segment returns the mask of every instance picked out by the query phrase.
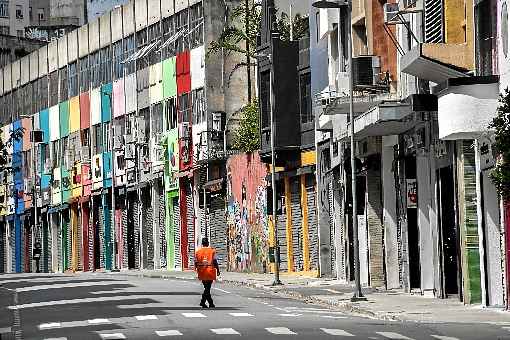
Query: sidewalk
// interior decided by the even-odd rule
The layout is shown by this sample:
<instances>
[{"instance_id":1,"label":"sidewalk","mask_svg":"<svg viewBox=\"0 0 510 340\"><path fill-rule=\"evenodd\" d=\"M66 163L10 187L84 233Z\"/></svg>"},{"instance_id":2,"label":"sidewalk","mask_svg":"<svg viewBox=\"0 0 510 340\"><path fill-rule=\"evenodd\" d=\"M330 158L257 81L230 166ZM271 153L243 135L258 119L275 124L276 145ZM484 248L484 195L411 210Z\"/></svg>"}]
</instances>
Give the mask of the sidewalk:
<instances>
[{"instance_id":1,"label":"sidewalk","mask_svg":"<svg viewBox=\"0 0 510 340\"><path fill-rule=\"evenodd\" d=\"M279 294L288 296L314 303L328 306L354 315L386 320L399 321L410 321L430 323L482 323L502 325L510 325L510 313L498 308L484 308L479 305L469 306L462 303L455 299L438 299L409 294L400 290L384 291L372 289L363 290L368 301L358 302L350 302L353 289L351 285L331 279L316 278L302 275L282 273L281 278L282 286L272 287L274 275L270 274L260 274L229 272L223 272L218 282L249 286L272 291ZM178 272L155 270L145 270L141 271L123 271L114 274L134 276L160 278L172 278L188 280L196 280L196 274L190 271Z\"/></svg>"}]
</instances>

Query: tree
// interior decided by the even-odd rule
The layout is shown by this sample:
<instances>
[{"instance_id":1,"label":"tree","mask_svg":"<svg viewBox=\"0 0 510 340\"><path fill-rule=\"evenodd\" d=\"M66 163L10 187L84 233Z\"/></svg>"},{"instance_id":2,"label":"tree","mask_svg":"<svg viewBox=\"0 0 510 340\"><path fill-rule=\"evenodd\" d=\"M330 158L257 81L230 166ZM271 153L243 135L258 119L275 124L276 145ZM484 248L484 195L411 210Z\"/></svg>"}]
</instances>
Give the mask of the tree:
<instances>
[{"instance_id":1,"label":"tree","mask_svg":"<svg viewBox=\"0 0 510 340\"><path fill-rule=\"evenodd\" d=\"M498 192L505 200L510 199L510 91L505 89L504 93L500 94L499 103L496 116L489 125L489 128L495 130L495 141L493 145L494 151L499 155L494 169L491 174L491 179L496 187Z\"/></svg>"},{"instance_id":2,"label":"tree","mask_svg":"<svg viewBox=\"0 0 510 340\"><path fill-rule=\"evenodd\" d=\"M258 100L256 99L251 103L242 108L241 113L241 117L238 129L236 130L236 134L234 138L234 148L247 153L255 151L260 148L259 113Z\"/></svg>"},{"instance_id":3,"label":"tree","mask_svg":"<svg viewBox=\"0 0 510 340\"><path fill-rule=\"evenodd\" d=\"M308 17L304 17L297 13L292 20L292 26L293 30L292 34L293 36L293 40L298 40L305 37L309 35L309 24ZM289 16L285 13L282 12L280 17L277 21L277 28L280 34L281 39L285 41L290 41L290 23Z\"/></svg>"}]
</instances>

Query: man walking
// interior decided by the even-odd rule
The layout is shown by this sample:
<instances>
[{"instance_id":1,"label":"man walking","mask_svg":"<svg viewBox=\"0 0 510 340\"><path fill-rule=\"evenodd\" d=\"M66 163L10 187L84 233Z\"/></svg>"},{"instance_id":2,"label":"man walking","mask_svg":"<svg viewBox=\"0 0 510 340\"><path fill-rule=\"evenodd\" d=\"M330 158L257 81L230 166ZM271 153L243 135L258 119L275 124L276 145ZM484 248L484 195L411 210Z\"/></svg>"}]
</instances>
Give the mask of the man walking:
<instances>
[{"instance_id":1,"label":"man walking","mask_svg":"<svg viewBox=\"0 0 510 340\"><path fill-rule=\"evenodd\" d=\"M219 266L217 261L216 252L214 248L209 247L209 243L208 238L202 238L202 248L196 251L195 258L195 268L198 274L198 278L202 281L204 287L204 291L202 295L200 306L204 308L214 308L215 306L211 294L211 287L214 280L216 280L216 276L220 274ZM206 301L208 302L209 306L206 305Z\"/></svg>"}]
</instances>

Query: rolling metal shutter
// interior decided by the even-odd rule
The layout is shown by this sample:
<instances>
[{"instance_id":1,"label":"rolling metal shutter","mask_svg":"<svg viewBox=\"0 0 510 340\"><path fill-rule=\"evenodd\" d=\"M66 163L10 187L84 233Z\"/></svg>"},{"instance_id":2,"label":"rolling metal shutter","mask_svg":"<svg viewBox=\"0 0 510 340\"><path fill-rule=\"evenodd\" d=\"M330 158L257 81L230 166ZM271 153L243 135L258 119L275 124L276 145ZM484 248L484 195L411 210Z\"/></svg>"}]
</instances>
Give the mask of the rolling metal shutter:
<instances>
[{"instance_id":1,"label":"rolling metal shutter","mask_svg":"<svg viewBox=\"0 0 510 340\"><path fill-rule=\"evenodd\" d=\"M277 231L279 248L280 262L280 268L283 272L288 270L287 255L287 249L286 226L286 218L285 214L280 214L283 212L277 212Z\"/></svg>"},{"instance_id":2,"label":"rolling metal shutter","mask_svg":"<svg viewBox=\"0 0 510 340\"><path fill-rule=\"evenodd\" d=\"M153 209L150 195L150 191L144 190L142 193L142 203L143 207L142 216L142 241L143 243L142 248L144 251L144 264L143 269L154 269L154 251L153 236L154 238L153 229Z\"/></svg>"},{"instance_id":3,"label":"rolling metal shutter","mask_svg":"<svg viewBox=\"0 0 510 340\"><path fill-rule=\"evenodd\" d=\"M76 229L77 231L77 246L78 266L78 270L83 271L84 265L84 259L81 251L83 243L83 226L81 222L81 215L83 212L82 210L78 210L77 217L77 225Z\"/></svg>"},{"instance_id":4,"label":"rolling metal shutter","mask_svg":"<svg viewBox=\"0 0 510 340\"><path fill-rule=\"evenodd\" d=\"M294 271L301 271L304 269L303 256L303 249L302 226L301 196L300 193L300 177L294 177L290 179L291 195L291 203L292 225L292 241L293 249Z\"/></svg>"},{"instance_id":5,"label":"rolling metal shutter","mask_svg":"<svg viewBox=\"0 0 510 340\"><path fill-rule=\"evenodd\" d=\"M95 237L94 232L94 220L97 218L94 215L96 211L93 206L89 209L89 211L91 215L89 219L88 230L88 247L89 260L88 258L89 264L89 269L90 271L95 270L95 262L94 245L94 241Z\"/></svg>"},{"instance_id":6,"label":"rolling metal shutter","mask_svg":"<svg viewBox=\"0 0 510 340\"><path fill-rule=\"evenodd\" d=\"M172 218L172 225L174 233L174 264L175 268L182 269L181 248L181 241L180 218L180 209L179 202L178 198L171 198Z\"/></svg>"},{"instance_id":7,"label":"rolling metal shutter","mask_svg":"<svg viewBox=\"0 0 510 340\"><path fill-rule=\"evenodd\" d=\"M135 255L135 268L140 269L142 269L141 261L140 256L140 251L141 247L140 242L140 218L139 220L141 204L136 199L133 203L133 209L134 233Z\"/></svg>"},{"instance_id":8,"label":"rolling metal shutter","mask_svg":"<svg viewBox=\"0 0 510 340\"><path fill-rule=\"evenodd\" d=\"M104 208L101 201L98 201L99 207L99 217L98 215L100 228L99 229L99 238L100 246L99 244L100 254L100 268L105 268L105 237L104 212Z\"/></svg>"},{"instance_id":9,"label":"rolling metal shutter","mask_svg":"<svg viewBox=\"0 0 510 340\"><path fill-rule=\"evenodd\" d=\"M47 216L45 213L41 216L43 232L42 239L42 271L47 273L51 267L51 234L48 222Z\"/></svg>"},{"instance_id":10,"label":"rolling metal shutter","mask_svg":"<svg viewBox=\"0 0 510 340\"><path fill-rule=\"evenodd\" d=\"M5 252L6 247L5 242L6 236L5 227L5 223L0 223L0 269L0 273L5 273L6 271L5 269L7 264L6 261L6 250Z\"/></svg>"},{"instance_id":11,"label":"rolling metal shutter","mask_svg":"<svg viewBox=\"0 0 510 340\"><path fill-rule=\"evenodd\" d=\"M319 261L319 250L318 231L317 208L316 202L315 181L315 177L312 175L306 175L306 189L307 195L308 217L309 240L310 250L310 264L311 270L317 270Z\"/></svg>"},{"instance_id":12,"label":"rolling metal shutter","mask_svg":"<svg viewBox=\"0 0 510 340\"><path fill-rule=\"evenodd\" d=\"M159 243L160 264L161 268L167 268L167 242L165 220L165 196L164 189L162 185L161 181L158 181L158 212L159 239Z\"/></svg>"},{"instance_id":13,"label":"rolling metal shutter","mask_svg":"<svg viewBox=\"0 0 510 340\"><path fill-rule=\"evenodd\" d=\"M336 277L336 267L335 262L336 264L335 233L336 235L334 216L334 205L333 190L333 186L330 181L328 184L328 193L329 213L330 235L330 245L331 265L332 275Z\"/></svg>"},{"instance_id":14,"label":"rolling metal shutter","mask_svg":"<svg viewBox=\"0 0 510 340\"><path fill-rule=\"evenodd\" d=\"M425 0L425 43L440 43L444 42L443 12L443 0Z\"/></svg>"},{"instance_id":15,"label":"rolling metal shutter","mask_svg":"<svg viewBox=\"0 0 510 340\"><path fill-rule=\"evenodd\" d=\"M187 219L188 247L188 267L193 269L194 265L195 242L194 219L194 215L193 198L192 191L189 185L186 185L186 196L187 214L186 219Z\"/></svg>"},{"instance_id":16,"label":"rolling metal shutter","mask_svg":"<svg viewBox=\"0 0 510 340\"><path fill-rule=\"evenodd\" d=\"M216 249L217 253L218 261L220 266L226 266L228 253L227 252L227 226L225 212L225 202L222 195L216 195L211 197L211 207L209 215L209 223L210 229L211 245Z\"/></svg>"},{"instance_id":17,"label":"rolling metal shutter","mask_svg":"<svg viewBox=\"0 0 510 340\"><path fill-rule=\"evenodd\" d=\"M62 211L63 231L63 239L65 240L64 249L64 261L63 267L64 271L71 268L72 246L72 234L71 230L69 214L69 210L67 209Z\"/></svg>"},{"instance_id":18,"label":"rolling metal shutter","mask_svg":"<svg viewBox=\"0 0 510 340\"><path fill-rule=\"evenodd\" d=\"M9 223L10 231L9 246L11 250L11 272L14 273L16 272L16 263L15 240L15 233L14 222L12 221L7 222Z\"/></svg>"},{"instance_id":19,"label":"rolling metal shutter","mask_svg":"<svg viewBox=\"0 0 510 340\"><path fill-rule=\"evenodd\" d=\"M127 220L128 220L127 216L128 216L126 207L124 207L121 211L121 218L122 240L122 246L123 248L121 262L122 268L128 268L128 247L127 234L128 236L127 227Z\"/></svg>"}]
</instances>

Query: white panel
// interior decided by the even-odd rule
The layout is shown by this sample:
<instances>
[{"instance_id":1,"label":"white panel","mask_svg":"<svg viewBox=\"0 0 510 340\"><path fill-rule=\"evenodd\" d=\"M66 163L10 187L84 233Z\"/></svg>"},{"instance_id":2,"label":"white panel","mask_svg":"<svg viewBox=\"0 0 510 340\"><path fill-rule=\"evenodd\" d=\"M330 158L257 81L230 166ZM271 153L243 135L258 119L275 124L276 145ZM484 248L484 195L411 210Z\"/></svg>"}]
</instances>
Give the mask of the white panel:
<instances>
[{"instance_id":1,"label":"white panel","mask_svg":"<svg viewBox=\"0 0 510 340\"><path fill-rule=\"evenodd\" d=\"M204 46L201 46L190 51L190 64L191 82L192 90L199 88L204 87L205 81L205 59Z\"/></svg>"},{"instance_id":2,"label":"white panel","mask_svg":"<svg viewBox=\"0 0 510 340\"><path fill-rule=\"evenodd\" d=\"M169 1L163 0L161 2L161 7L162 17L165 18L173 15L174 13L174 5L173 1Z\"/></svg>"},{"instance_id":3,"label":"white panel","mask_svg":"<svg viewBox=\"0 0 510 340\"><path fill-rule=\"evenodd\" d=\"M111 29L110 12L108 12L99 18L100 26L100 48L106 47L107 46L111 44Z\"/></svg>"},{"instance_id":4,"label":"white panel","mask_svg":"<svg viewBox=\"0 0 510 340\"><path fill-rule=\"evenodd\" d=\"M89 52L91 53L97 51L99 48L99 21L97 20L92 21L94 22L89 23Z\"/></svg>"},{"instance_id":5,"label":"white panel","mask_svg":"<svg viewBox=\"0 0 510 340\"><path fill-rule=\"evenodd\" d=\"M57 41L53 41L48 44L48 73L52 73L54 71L58 69L58 58Z\"/></svg>"},{"instance_id":6,"label":"white panel","mask_svg":"<svg viewBox=\"0 0 510 340\"><path fill-rule=\"evenodd\" d=\"M95 125L101 123L101 103L100 88L96 88L91 91L90 100L90 123L91 125Z\"/></svg>"},{"instance_id":7,"label":"white panel","mask_svg":"<svg viewBox=\"0 0 510 340\"><path fill-rule=\"evenodd\" d=\"M188 7L188 0L175 0L175 13L177 13Z\"/></svg>"},{"instance_id":8,"label":"white panel","mask_svg":"<svg viewBox=\"0 0 510 340\"><path fill-rule=\"evenodd\" d=\"M136 16L135 21L136 27L136 31L138 31L146 27L147 25L147 0L135 0L135 14Z\"/></svg>"},{"instance_id":9,"label":"white panel","mask_svg":"<svg viewBox=\"0 0 510 340\"><path fill-rule=\"evenodd\" d=\"M78 56L78 30L74 30L68 34L68 38L67 42L68 46L68 62L71 63L77 60Z\"/></svg>"},{"instance_id":10,"label":"white panel","mask_svg":"<svg viewBox=\"0 0 510 340\"><path fill-rule=\"evenodd\" d=\"M3 72L4 80L4 91L6 92L10 92L12 89L12 74L11 70L12 64L9 64L4 67L4 74Z\"/></svg>"},{"instance_id":11,"label":"white panel","mask_svg":"<svg viewBox=\"0 0 510 340\"><path fill-rule=\"evenodd\" d=\"M131 113L136 111L137 107L137 101L136 80L136 76L134 73L129 75L125 78L125 85L126 107L126 113Z\"/></svg>"},{"instance_id":12,"label":"white panel","mask_svg":"<svg viewBox=\"0 0 510 340\"><path fill-rule=\"evenodd\" d=\"M30 80L30 56L28 55L21 59L21 85L23 85L27 84Z\"/></svg>"},{"instance_id":13,"label":"white panel","mask_svg":"<svg viewBox=\"0 0 510 340\"><path fill-rule=\"evenodd\" d=\"M54 141L59 139L60 137L59 115L59 107L57 104L56 106L50 107L49 110L49 115L50 141Z\"/></svg>"},{"instance_id":14,"label":"white panel","mask_svg":"<svg viewBox=\"0 0 510 340\"><path fill-rule=\"evenodd\" d=\"M79 49L79 58L81 58L85 56L89 53L89 44L88 29L88 25L84 25L86 26L83 26L78 29Z\"/></svg>"},{"instance_id":15,"label":"white panel","mask_svg":"<svg viewBox=\"0 0 510 340\"><path fill-rule=\"evenodd\" d=\"M127 4L122 7L123 17L123 24L124 36L126 37L134 33L135 31L134 7L134 3L133 0Z\"/></svg>"},{"instance_id":16,"label":"white panel","mask_svg":"<svg viewBox=\"0 0 510 340\"><path fill-rule=\"evenodd\" d=\"M30 54L30 81L33 81L39 77L39 51L37 50Z\"/></svg>"},{"instance_id":17,"label":"white panel","mask_svg":"<svg viewBox=\"0 0 510 340\"><path fill-rule=\"evenodd\" d=\"M150 89L149 94L150 92L150 101L152 105L159 102L163 100L162 73L162 63L158 63L151 66L150 69L149 79Z\"/></svg>"},{"instance_id":18,"label":"white panel","mask_svg":"<svg viewBox=\"0 0 510 340\"><path fill-rule=\"evenodd\" d=\"M0 68L0 96L4 94L4 89L3 85L4 81L4 77L3 72L4 72L3 68Z\"/></svg>"},{"instance_id":19,"label":"white panel","mask_svg":"<svg viewBox=\"0 0 510 340\"><path fill-rule=\"evenodd\" d=\"M67 35L64 36L58 39L58 67L61 68L67 65L68 63L68 56L67 51L68 53L67 42Z\"/></svg>"},{"instance_id":20,"label":"white panel","mask_svg":"<svg viewBox=\"0 0 510 340\"><path fill-rule=\"evenodd\" d=\"M149 1L148 12L148 24L149 26L159 21L160 21L161 15L161 11L160 0L147 0ZM166 0L161 0L164 1L168 1Z\"/></svg>"},{"instance_id":21,"label":"white panel","mask_svg":"<svg viewBox=\"0 0 510 340\"><path fill-rule=\"evenodd\" d=\"M122 9L123 8L119 7L112 10L111 15L111 31L112 37L111 35L112 42L115 42L121 40L123 36L122 21Z\"/></svg>"},{"instance_id":22,"label":"white panel","mask_svg":"<svg viewBox=\"0 0 510 340\"><path fill-rule=\"evenodd\" d=\"M39 48L39 78L48 74L48 53L47 46L46 46Z\"/></svg>"},{"instance_id":23,"label":"white panel","mask_svg":"<svg viewBox=\"0 0 510 340\"><path fill-rule=\"evenodd\" d=\"M19 60L12 62L12 84L13 88L17 88L20 87L21 79L21 67L20 69L21 64L20 60Z\"/></svg>"}]
</instances>

